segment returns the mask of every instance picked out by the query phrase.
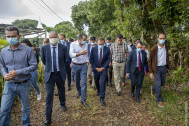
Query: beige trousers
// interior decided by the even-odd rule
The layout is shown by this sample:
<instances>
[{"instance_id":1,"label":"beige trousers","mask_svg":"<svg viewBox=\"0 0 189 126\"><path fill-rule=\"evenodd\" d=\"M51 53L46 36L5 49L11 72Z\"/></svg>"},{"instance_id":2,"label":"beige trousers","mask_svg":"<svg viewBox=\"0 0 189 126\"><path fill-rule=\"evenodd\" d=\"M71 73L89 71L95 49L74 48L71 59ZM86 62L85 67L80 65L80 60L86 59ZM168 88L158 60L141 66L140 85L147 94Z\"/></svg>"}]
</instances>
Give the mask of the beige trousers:
<instances>
[{"instance_id":1,"label":"beige trousers","mask_svg":"<svg viewBox=\"0 0 189 126\"><path fill-rule=\"evenodd\" d=\"M88 82L92 80L92 85L94 88L95 84L94 77L94 73L92 71L92 67L90 63L89 62L87 74L88 80Z\"/></svg>"},{"instance_id":2,"label":"beige trousers","mask_svg":"<svg viewBox=\"0 0 189 126\"><path fill-rule=\"evenodd\" d=\"M122 78L123 80L125 66L125 62L120 63L113 61L112 65L113 65L114 78L114 82L117 92L121 92L121 86L120 88L121 82Z\"/></svg>"}]
</instances>

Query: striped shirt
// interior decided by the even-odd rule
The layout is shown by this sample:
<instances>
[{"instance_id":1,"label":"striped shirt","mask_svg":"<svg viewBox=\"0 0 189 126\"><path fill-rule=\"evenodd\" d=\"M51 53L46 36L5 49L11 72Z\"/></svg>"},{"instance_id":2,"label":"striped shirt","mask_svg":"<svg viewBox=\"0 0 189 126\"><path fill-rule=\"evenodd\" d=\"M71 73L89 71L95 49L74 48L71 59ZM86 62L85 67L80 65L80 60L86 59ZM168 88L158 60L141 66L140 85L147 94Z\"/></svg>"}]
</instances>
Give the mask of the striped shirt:
<instances>
[{"instance_id":1,"label":"striped shirt","mask_svg":"<svg viewBox=\"0 0 189 126\"><path fill-rule=\"evenodd\" d=\"M126 58L126 54L128 53L128 49L127 44L123 43L120 45L116 42L115 42L111 45L110 49L112 58L113 61L121 63L121 62L125 62Z\"/></svg>"}]
</instances>

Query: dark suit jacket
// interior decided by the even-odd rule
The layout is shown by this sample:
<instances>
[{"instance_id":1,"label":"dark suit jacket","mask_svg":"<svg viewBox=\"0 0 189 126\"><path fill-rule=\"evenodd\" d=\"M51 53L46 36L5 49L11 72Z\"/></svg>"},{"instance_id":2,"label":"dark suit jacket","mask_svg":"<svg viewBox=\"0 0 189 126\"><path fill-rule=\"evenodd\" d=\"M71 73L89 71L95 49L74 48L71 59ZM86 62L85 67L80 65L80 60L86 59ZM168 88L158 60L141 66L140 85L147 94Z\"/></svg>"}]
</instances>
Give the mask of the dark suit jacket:
<instances>
[{"instance_id":1,"label":"dark suit jacket","mask_svg":"<svg viewBox=\"0 0 189 126\"><path fill-rule=\"evenodd\" d=\"M96 71L96 67L97 69L99 64L98 53L98 46L94 47L93 47L91 51L90 59L90 63L92 66L92 70L95 71ZM110 60L110 49L109 48L104 46L103 53L102 63L102 67L106 70L108 69Z\"/></svg>"},{"instance_id":2,"label":"dark suit jacket","mask_svg":"<svg viewBox=\"0 0 189 126\"><path fill-rule=\"evenodd\" d=\"M91 50L90 52L91 44L88 44L88 56L90 59ZM97 45L98 44L95 44L95 48Z\"/></svg>"},{"instance_id":3,"label":"dark suit jacket","mask_svg":"<svg viewBox=\"0 0 189 126\"><path fill-rule=\"evenodd\" d=\"M51 52L51 48L50 44L48 44L43 46L42 45L41 52L41 59L43 64L45 65L44 78L45 83L47 83L50 78L52 70L52 65ZM66 57L67 53L66 55L67 50L65 46L59 43L58 44L58 58L59 68L62 80L65 81L66 77L66 66L65 68Z\"/></svg>"},{"instance_id":4,"label":"dark suit jacket","mask_svg":"<svg viewBox=\"0 0 189 126\"><path fill-rule=\"evenodd\" d=\"M66 60L69 64L73 61L72 60L69 54L70 46L70 44L67 40L66 42L66 46L67 50Z\"/></svg>"},{"instance_id":5,"label":"dark suit jacket","mask_svg":"<svg viewBox=\"0 0 189 126\"><path fill-rule=\"evenodd\" d=\"M127 60L126 73L130 73L130 75L134 74L135 68L136 70L137 60L137 50L136 49L130 52ZM145 52L143 51L141 51L142 55L142 71L144 71L144 66L148 67L147 66L147 63L148 65L147 60L147 56Z\"/></svg>"}]
</instances>

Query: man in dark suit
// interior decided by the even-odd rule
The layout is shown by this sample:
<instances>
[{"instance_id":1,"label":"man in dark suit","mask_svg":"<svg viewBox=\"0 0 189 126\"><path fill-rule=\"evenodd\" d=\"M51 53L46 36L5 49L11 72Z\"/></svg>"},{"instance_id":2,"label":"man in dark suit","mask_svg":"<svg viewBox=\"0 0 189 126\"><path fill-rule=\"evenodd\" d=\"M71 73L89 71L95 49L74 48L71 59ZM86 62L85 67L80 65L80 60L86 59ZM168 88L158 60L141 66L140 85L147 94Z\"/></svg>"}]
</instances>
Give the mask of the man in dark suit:
<instances>
[{"instance_id":1,"label":"man in dark suit","mask_svg":"<svg viewBox=\"0 0 189 126\"><path fill-rule=\"evenodd\" d=\"M91 51L90 62L92 66L92 71L93 69L95 82L97 89L97 96L101 95L100 96L100 101L102 105L103 106L107 105L106 104L104 100L105 96L106 78L107 72L108 66L109 68L110 56L110 50L109 48L104 46L105 41L104 40L103 38L99 38L98 41L98 45L97 47L93 47ZM100 79L100 83L99 85L99 81Z\"/></svg>"},{"instance_id":2,"label":"man in dark suit","mask_svg":"<svg viewBox=\"0 0 189 126\"><path fill-rule=\"evenodd\" d=\"M46 89L47 94L46 99L46 120L43 124L47 125L51 123L51 118L53 102L53 98L55 82L57 86L60 103L61 106L63 111L66 111L67 109L65 105L65 85L64 87L66 76L66 66L65 68L66 60L66 50L67 50L65 46L59 43L58 42L58 36L56 32L55 31L51 31L49 34L49 38L50 44L44 45L41 49L41 59L44 65L45 65L44 78Z\"/></svg>"},{"instance_id":3,"label":"man in dark suit","mask_svg":"<svg viewBox=\"0 0 189 126\"><path fill-rule=\"evenodd\" d=\"M136 85L136 99L138 103L140 103L140 99L139 99L141 86L143 82L145 72L144 74L144 66L147 66L147 58L146 54L142 49L142 44L143 43L139 42L138 43L135 50L131 51L129 54L127 61L126 74L127 72L126 77L130 76L131 80L131 96L134 97L134 93L135 87Z\"/></svg>"},{"instance_id":4,"label":"man in dark suit","mask_svg":"<svg viewBox=\"0 0 189 126\"><path fill-rule=\"evenodd\" d=\"M71 66L70 68L71 60L72 62L70 55L69 57L70 44L66 39L66 35L64 33L60 33L59 36L59 42L65 46L66 46L67 50L67 51L66 55L67 53L66 58L66 69L67 83L67 89L68 91L71 90L71 86L70 88L71 82Z\"/></svg>"}]
</instances>

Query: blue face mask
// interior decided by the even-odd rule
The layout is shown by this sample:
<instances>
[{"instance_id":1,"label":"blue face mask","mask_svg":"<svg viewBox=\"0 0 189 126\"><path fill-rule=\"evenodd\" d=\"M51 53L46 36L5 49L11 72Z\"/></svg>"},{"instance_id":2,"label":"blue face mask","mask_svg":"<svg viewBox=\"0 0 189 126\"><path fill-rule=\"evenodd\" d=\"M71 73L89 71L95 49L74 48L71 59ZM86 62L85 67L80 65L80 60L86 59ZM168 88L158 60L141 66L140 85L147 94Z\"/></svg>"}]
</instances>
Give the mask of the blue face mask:
<instances>
[{"instance_id":1,"label":"blue face mask","mask_svg":"<svg viewBox=\"0 0 189 126\"><path fill-rule=\"evenodd\" d=\"M64 40L60 40L61 43L64 43L66 41Z\"/></svg>"},{"instance_id":2,"label":"blue face mask","mask_svg":"<svg viewBox=\"0 0 189 126\"><path fill-rule=\"evenodd\" d=\"M91 43L91 45L95 45L97 43Z\"/></svg>"},{"instance_id":3,"label":"blue face mask","mask_svg":"<svg viewBox=\"0 0 189 126\"><path fill-rule=\"evenodd\" d=\"M15 38L6 38L7 42L11 45L13 46L17 44L18 42L18 38L17 37Z\"/></svg>"},{"instance_id":4,"label":"blue face mask","mask_svg":"<svg viewBox=\"0 0 189 126\"><path fill-rule=\"evenodd\" d=\"M103 49L104 47L104 45L98 45L99 49Z\"/></svg>"},{"instance_id":5,"label":"blue face mask","mask_svg":"<svg viewBox=\"0 0 189 126\"><path fill-rule=\"evenodd\" d=\"M86 41L82 41L81 44L84 45L86 44Z\"/></svg>"},{"instance_id":6,"label":"blue face mask","mask_svg":"<svg viewBox=\"0 0 189 126\"><path fill-rule=\"evenodd\" d=\"M159 40L159 43L163 45L165 42L165 40Z\"/></svg>"},{"instance_id":7,"label":"blue face mask","mask_svg":"<svg viewBox=\"0 0 189 126\"><path fill-rule=\"evenodd\" d=\"M110 44L111 43L107 43L108 47Z\"/></svg>"},{"instance_id":8,"label":"blue face mask","mask_svg":"<svg viewBox=\"0 0 189 126\"><path fill-rule=\"evenodd\" d=\"M137 52L141 52L143 50L141 48L137 48Z\"/></svg>"}]
</instances>

